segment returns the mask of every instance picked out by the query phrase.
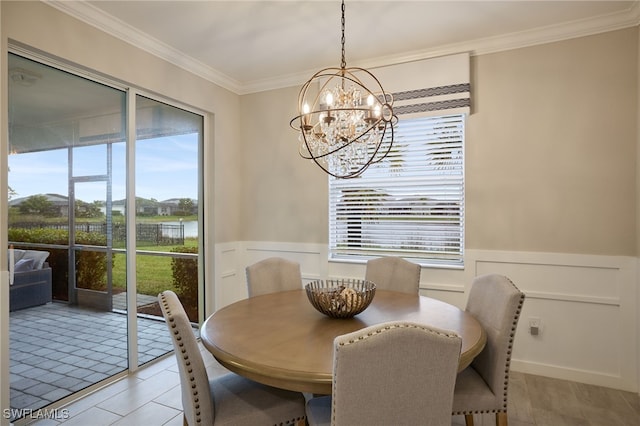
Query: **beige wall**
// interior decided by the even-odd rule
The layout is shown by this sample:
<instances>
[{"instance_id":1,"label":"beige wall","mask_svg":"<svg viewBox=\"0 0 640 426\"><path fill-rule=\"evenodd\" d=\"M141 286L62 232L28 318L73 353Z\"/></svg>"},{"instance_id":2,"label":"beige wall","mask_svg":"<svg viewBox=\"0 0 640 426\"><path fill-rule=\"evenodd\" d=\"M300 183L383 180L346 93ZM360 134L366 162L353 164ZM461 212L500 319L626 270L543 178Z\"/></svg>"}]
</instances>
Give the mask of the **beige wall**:
<instances>
[{"instance_id":1,"label":"beige wall","mask_svg":"<svg viewBox=\"0 0 640 426\"><path fill-rule=\"evenodd\" d=\"M164 61L133 46L106 34L40 2L2 2L2 35L12 40L60 58L64 61L78 64L93 71L104 74L150 92L159 94L211 114L213 135L205 149L207 157L207 187L215 183L215 197L209 197L205 208L215 216L216 242L235 241L240 238L241 222L237 213L240 209L240 189L237 176L240 167L239 116L240 107L239 96Z\"/></svg>"},{"instance_id":2,"label":"beige wall","mask_svg":"<svg viewBox=\"0 0 640 426\"><path fill-rule=\"evenodd\" d=\"M482 56L472 57L472 80L473 112L467 122L466 151L466 247L473 249L620 255L636 255L636 179L638 44L637 27L598 35ZM245 240L327 243L327 180L318 176L320 169L295 157L295 137L287 126L296 102L297 88L242 97L242 110L255 120L251 126L244 126L243 145L248 166L245 170Z\"/></svg>"},{"instance_id":3,"label":"beige wall","mask_svg":"<svg viewBox=\"0 0 640 426\"><path fill-rule=\"evenodd\" d=\"M624 255L636 254L636 186L638 31L634 28L472 58L473 114L468 118L466 149L466 247L480 249ZM214 197L208 197L207 211L214 213L216 242L265 241L327 243L327 179L316 166L298 157L296 135L287 125L294 112L298 87L238 96L38 2L3 2L2 32L10 39L214 114L214 151L208 146L207 186L215 181Z\"/></svg>"},{"instance_id":4,"label":"beige wall","mask_svg":"<svg viewBox=\"0 0 640 426\"><path fill-rule=\"evenodd\" d=\"M636 254L635 237L635 188L637 124L637 28L625 30L484 56L474 57L472 69L474 112L469 118L466 149L467 243L468 248L617 255L632 255Z\"/></svg>"},{"instance_id":5,"label":"beige wall","mask_svg":"<svg viewBox=\"0 0 640 426\"><path fill-rule=\"evenodd\" d=\"M241 131L244 156L244 164L241 170L244 182L242 222L244 226L243 241L263 241L321 243L328 243L328 230L327 226L328 206L327 177L318 166L308 160L303 160L298 153L298 141L296 132L289 126L289 122L296 113L297 99L299 88L295 87L242 96L241 104L242 111L245 118Z\"/></svg>"}]
</instances>

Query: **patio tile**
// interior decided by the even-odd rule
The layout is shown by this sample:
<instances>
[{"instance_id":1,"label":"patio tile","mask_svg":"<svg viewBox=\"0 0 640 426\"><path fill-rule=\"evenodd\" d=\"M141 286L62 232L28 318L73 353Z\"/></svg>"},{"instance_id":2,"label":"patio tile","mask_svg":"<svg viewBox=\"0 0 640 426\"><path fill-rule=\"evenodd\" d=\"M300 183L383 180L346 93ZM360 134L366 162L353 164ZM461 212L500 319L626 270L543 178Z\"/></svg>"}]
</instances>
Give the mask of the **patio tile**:
<instances>
[{"instance_id":1,"label":"patio tile","mask_svg":"<svg viewBox=\"0 0 640 426\"><path fill-rule=\"evenodd\" d=\"M115 347L116 348L112 348L104 352L110 355L125 357L127 356L128 352L126 349L119 348Z\"/></svg>"},{"instance_id":2,"label":"patio tile","mask_svg":"<svg viewBox=\"0 0 640 426\"><path fill-rule=\"evenodd\" d=\"M55 352L54 350L50 349L47 347L41 347L41 348L31 353L34 355L41 356L45 356L48 354Z\"/></svg>"},{"instance_id":3,"label":"patio tile","mask_svg":"<svg viewBox=\"0 0 640 426\"><path fill-rule=\"evenodd\" d=\"M11 405L19 408L24 407L43 407L49 403L49 401L43 399L29 394L21 393L11 399Z\"/></svg>"},{"instance_id":4,"label":"patio tile","mask_svg":"<svg viewBox=\"0 0 640 426\"><path fill-rule=\"evenodd\" d=\"M62 364L50 370L52 371L59 374L65 375L71 372L72 371L76 370L76 367L71 365L66 364Z\"/></svg>"},{"instance_id":5,"label":"patio tile","mask_svg":"<svg viewBox=\"0 0 640 426\"><path fill-rule=\"evenodd\" d=\"M21 375L25 377L32 378L36 378L41 376L46 373L47 373L47 371L36 367L22 373Z\"/></svg>"},{"instance_id":6,"label":"patio tile","mask_svg":"<svg viewBox=\"0 0 640 426\"><path fill-rule=\"evenodd\" d=\"M88 376L92 373L92 371L83 369L78 369L74 367L75 369L67 373L68 376L81 379Z\"/></svg>"},{"instance_id":7,"label":"patio tile","mask_svg":"<svg viewBox=\"0 0 640 426\"><path fill-rule=\"evenodd\" d=\"M84 381L82 381L76 385L70 387L69 390L70 391L73 393L73 392L77 392L86 388L94 384L95 383Z\"/></svg>"},{"instance_id":8,"label":"patio tile","mask_svg":"<svg viewBox=\"0 0 640 426\"><path fill-rule=\"evenodd\" d=\"M84 378L84 379L93 383L97 383L109 377L109 375L101 373L91 372L93 373L89 375Z\"/></svg>"},{"instance_id":9,"label":"patio tile","mask_svg":"<svg viewBox=\"0 0 640 426\"><path fill-rule=\"evenodd\" d=\"M57 373L51 372L49 372L39 377L37 377L37 380L47 383L52 383L61 379L65 377L66 376Z\"/></svg>"},{"instance_id":10,"label":"patio tile","mask_svg":"<svg viewBox=\"0 0 640 426\"><path fill-rule=\"evenodd\" d=\"M38 409L127 369L127 316L111 312L101 312L60 303L50 303L45 305L10 313L10 356L11 386L10 399L12 408ZM174 349L164 322L146 318L137 318L139 338L147 344L139 346L139 362L145 363Z\"/></svg>"},{"instance_id":11,"label":"patio tile","mask_svg":"<svg viewBox=\"0 0 640 426\"><path fill-rule=\"evenodd\" d=\"M76 346L79 348L76 352L75 350L74 354L75 356L84 357L94 352L93 346L95 346L89 342L85 342L87 343L81 343ZM81 348L85 348L86 349L81 349Z\"/></svg>"},{"instance_id":12,"label":"patio tile","mask_svg":"<svg viewBox=\"0 0 640 426\"><path fill-rule=\"evenodd\" d=\"M89 369L94 366L98 364L98 362L90 359L82 358L81 360L73 363L73 365L74 365L80 368Z\"/></svg>"},{"instance_id":13,"label":"patio tile","mask_svg":"<svg viewBox=\"0 0 640 426\"><path fill-rule=\"evenodd\" d=\"M24 390L26 394L27 393L36 396L41 396L45 394L53 391L57 389L56 387L51 385L47 383L38 382L36 385Z\"/></svg>"},{"instance_id":14,"label":"patio tile","mask_svg":"<svg viewBox=\"0 0 640 426\"><path fill-rule=\"evenodd\" d=\"M83 383L83 380L77 378L66 376L63 377L57 380L50 382L55 386L61 388L68 389L81 383Z\"/></svg>"},{"instance_id":15,"label":"patio tile","mask_svg":"<svg viewBox=\"0 0 640 426\"><path fill-rule=\"evenodd\" d=\"M32 367L28 365L20 363L12 363L11 367L10 368L10 373L13 374L19 374L25 371L32 369Z\"/></svg>"},{"instance_id":16,"label":"patio tile","mask_svg":"<svg viewBox=\"0 0 640 426\"><path fill-rule=\"evenodd\" d=\"M29 378L24 378L12 383L11 384L11 388L23 391L36 385L41 383L37 381Z\"/></svg>"},{"instance_id":17,"label":"patio tile","mask_svg":"<svg viewBox=\"0 0 640 426\"><path fill-rule=\"evenodd\" d=\"M62 360L69 356L69 354L64 352L56 352L49 354L47 357L48 359L58 361Z\"/></svg>"},{"instance_id":18,"label":"patio tile","mask_svg":"<svg viewBox=\"0 0 640 426\"><path fill-rule=\"evenodd\" d=\"M118 366L127 367L127 363L125 358L124 360L123 357L118 357L113 355L107 354L102 354L104 355L102 359L101 358L102 363Z\"/></svg>"},{"instance_id":19,"label":"patio tile","mask_svg":"<svg viewBox=\"0 0 640 426\"><path fill-rule=\"evenodd\" d=\"M32 354L27 352L17 351L12 351L11 356L12 359L18 361L23 361L28 359L33 358Z\"/></svg>"},{"instance_id":20,"label":"patio tile","mask_svg":"<svg viewBox=\"0 0 640 426\"><path fill-rule=\"evenodd\" d=\"M56 389L42 395L42 398L47 400L51 402L53 402L63 398L69 395L74 392L67 389L60 388L56 388Z\"/></svg>"},{"instance_id":21,"label":"patio tile","mask_svg":"<svg viewBox=\"0 0 640 426\"><path fill-rule=\"evenodd\" d=\"M40 368L45 370L49 370L49 371L53 370L57 367L63 365L61 362L51 359L43 359L43 360L40 364Z\"/></svg>"},{"instance_id":22,"label":"patio tile","mask_svg":"<svg viewBox=\"0 0 640 426\"><path fill-rule=\"evenodd\" d=\"M65 363L69 364L76 365L76 363L80 362L85 360L85 358L79 357L72 354L69 354L68 356L64 358L65 362Z\"/></svg>"},{"instance_id":23,"label":"patio tile","mask_svg":"<svg viewBox=\"0 0 640 426\"><path fill-rule=\"evenodd\" d=\"M164 355L167 351L166 350L156 349L150 349L152 350L145 351L145 354L150 356L154 358Z\"/></svg>"}]
</instances>

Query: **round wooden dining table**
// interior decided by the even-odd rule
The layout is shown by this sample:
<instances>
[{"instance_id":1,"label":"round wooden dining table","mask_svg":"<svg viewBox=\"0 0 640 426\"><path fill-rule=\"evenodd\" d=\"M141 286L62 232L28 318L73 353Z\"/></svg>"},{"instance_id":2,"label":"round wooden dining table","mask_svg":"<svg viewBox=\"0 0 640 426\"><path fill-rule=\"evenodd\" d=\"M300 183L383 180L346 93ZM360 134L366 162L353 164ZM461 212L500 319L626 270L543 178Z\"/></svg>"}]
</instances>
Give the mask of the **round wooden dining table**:
<instances>
[{"instance_id":1,"label":"round wooden dining table","mask_svg":"<svg viewBox=\"0 0 640 426\"><path fill-rule=\"evenodd\" d=\"M331 395L333 363L333 342L335 337L369 326L391 321L410 321L452 331L461 336L462 342L459 370L464 369L483 348L486 342L486 334L478 321L470 314L454 306L438 300L422 296L392 291L377 290L372 302L366 310L351 319L335 319L318 312L309 302L304 289L267 294L245 299L224 307L213 314L203 323L200 333L203 344L224 367L238 374L261 383L284 389L317 394Z\"/></svg>"}]
</instances>

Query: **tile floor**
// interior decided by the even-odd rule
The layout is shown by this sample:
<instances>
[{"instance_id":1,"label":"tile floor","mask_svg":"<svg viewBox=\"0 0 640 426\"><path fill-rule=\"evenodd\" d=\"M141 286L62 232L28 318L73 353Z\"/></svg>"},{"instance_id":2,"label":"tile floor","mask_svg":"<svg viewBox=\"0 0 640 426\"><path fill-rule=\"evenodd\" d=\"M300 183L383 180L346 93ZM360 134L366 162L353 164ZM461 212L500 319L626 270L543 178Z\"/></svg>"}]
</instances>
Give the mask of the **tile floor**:
<instances>
[{"instance_id":1,"label":"tile floor","mask_svg":"<svg viewBox=\"0 0 640 426\"><path fill-rule=\"evenodd\" d=\"M55 302L14 312L10 316L10 402L12 408L39 409L127 369L127 317L123 313L103 312ZM164 322L147 318L138 317L138 340L139 364L146 363L172 350L172 344Z\"/></svg>"},{"instance_id":2,"label":"tile floor","mask_svg":"<svg viewBox=\"0 0 640 426\"><path fill-rule=\"evenodd\" d=\"M512 371L509 405L509 426L638 426L640 422L640 399L637 394L589 385L520 373ZM157 425L182 426L182 418L178 370L173 356L169 356L142 369L117 382L64 407L64 419L37 420L31 423L39 426L66 425L92 426L109 425L153 426ZM226 372L206 350L201 349L210 377ZM480 426L496 425L494 416L485 415L475 417L475 425ZM464 425L464 417L455 415L452 419L452 426Z\"/></svg>"}]
</instances>

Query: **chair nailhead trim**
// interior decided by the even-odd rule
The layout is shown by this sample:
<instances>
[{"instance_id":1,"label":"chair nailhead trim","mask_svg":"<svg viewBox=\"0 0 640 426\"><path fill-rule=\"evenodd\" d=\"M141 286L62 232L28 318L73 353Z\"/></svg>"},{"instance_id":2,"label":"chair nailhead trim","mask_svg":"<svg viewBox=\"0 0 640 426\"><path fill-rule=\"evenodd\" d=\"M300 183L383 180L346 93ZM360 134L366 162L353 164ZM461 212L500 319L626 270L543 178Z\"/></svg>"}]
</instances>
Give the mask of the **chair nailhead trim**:
<instances>
[{"instance_id":1,"label":"chair nailhead trim","mask_svg":"<svg viewBox=\"0 0 640 426\"><path fill-rule=\"evenodd\" d=\"M503 407L505 414L507 409L507 398L511 356L515 337L515 334L520 315L523 305L525 297L524 293L521 292L520 291L511 280L507 278L513 287L520 292L519 302L512 322L512 326L509 338L507 352L507 359L505 367L505 375L503 395Z\"/></svg>"},{"instance_id":2,"label":"chair nailhead trim","mask_svg":"<svg viewBox=\"0 0 640 426\"><path fill-rule=\"evenodd\" d=\"M276 423L272 426L283 426L287 425L294 424L301 421L306 419L306 416L300 416L302 417L298 417L291 419L289 419L279 423Z\"/></svg>"},{"instance_id":3,"label":"chair nailhead trim","mask_svg":"<svg viewBox=\"0 0 640 426\"><path fill-rule=\"evenodd\" d=\"M189 376L188 378L191 383L192 392L192 401L193 411L195 418L195 422L200 425L202 422L199 400L198 396L199 396L195 381L196 381L191 365L190 359L184 347L184 343L177 327L166 296L163 291L160 295L163 308L166 313L167 320L173 330L173 333L176 337L177 345L181 348L180 352L184 355L180 357L177 356L178 360L182 359L183 364Z\"/></svg>"},{"instance_id":4,"label":"chair nailhead trim","mask_svg":"<svg viewBox=\"0 0 640 426\"><path fill-rule=\"evenodd\" d=\"M519 318L523 305L525 297L524 293L521 292L509 278L507 278L510 283L520 294L520 299L513 320L508 343L507 352L507 360L506 364L503 394L503 408L498 410L495 409L489 410L457 411L452 414L456 415L480 414L487 413L507 413L507 396L510 368L510 363L515 334Z\"/></svg>"},{"instance_id":5,"label":"chair nailhead trim","mask_svg":"<svg viewBox=\"0 0 640 426\"><path fill-rule=\"evenodd\" d=\"M423 327L418 324L404 324L396 324L386 325L371 331L365 335L360 336L354 340L352 339L347 342L340 342L339 347L336 347L336 351L341 347L368 339L370 337L395 328L415 328L423 330L430 333L451 338L458 338L459 336L454 333L450 333L442 332ZM335 412L332 403L332 413L331 415L332 419L331 423L334 424L335 422ZM334 376L332 387L335 389L338 386Z\"/></svg>"}]
</instances>

